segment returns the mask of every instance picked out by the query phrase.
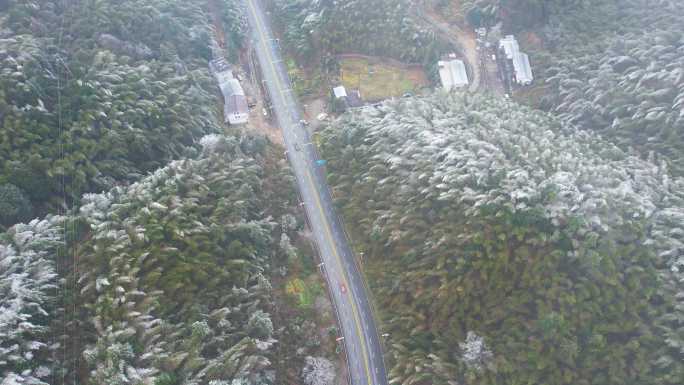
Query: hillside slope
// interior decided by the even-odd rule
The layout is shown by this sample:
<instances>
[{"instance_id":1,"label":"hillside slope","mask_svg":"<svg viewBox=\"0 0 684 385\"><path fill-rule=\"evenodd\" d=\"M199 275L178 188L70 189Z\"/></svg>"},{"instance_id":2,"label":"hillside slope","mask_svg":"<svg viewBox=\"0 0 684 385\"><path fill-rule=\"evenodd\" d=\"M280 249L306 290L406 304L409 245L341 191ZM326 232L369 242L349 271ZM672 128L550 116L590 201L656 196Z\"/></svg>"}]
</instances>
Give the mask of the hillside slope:
<instances>
[{"instance_id":1,"label":"hillside slope","mask_svg":"<svg viewBox=\"0 0 684 385\"><path fill-rule=\"evenodd\" d=\"M595 131L624 149L635 148L643 157L660 156L669 163L671 173L676 176L684 176L684 73L684 29L681 22L684 12L680 3L671 1L652 2L642 0L602 1L600 5L587 5L579 10L556 15L542 31L541 35L549 52L543 66L538 66L539 85L545 88L544 97L539 100L542 108L558 114L564 120L582 129Z\"/></svg>"},{"instance_id":2,"label":"hillside slope","mask_svg":"<svg viewBox=\"0 0 684 385\"><path fill-rule=\"evenodd\" d=\"M203 9L204 1L155 0L93 1L76 0L67 2L51 1L11 1L0 20L0 191L12 191L8 198L1 194L3 201L22 202L22 208L10 217L0 212L0 225L7 225L58 210L65 198L70 207L83 193L104 191L118 184L131 182L169 162L192 153L198 139L206 134L219 132L214 85L207 68L211 31ZM33 206L26 210L26 199Z\"/></svg>"},{"instance_id":3,"label":"hillside slope","mask_svg":"<svg viewBox=\"0 0 684 385\"><path fill-rule=\"evenodd\" d=\"M273 150L263 139L210 136L203 139L204 152L198 159L177 161L134 184L105 193L85 195L80 213L67 219L53 218L12 227L0 248L1 282L16 282L1 289L16 296L2 297L1 308L16 311L0 327L2 353L10 360L0 362L4 377L23 384L33 378L40 383L58 383L54 378L75 378L82 383L113 384L206 384L212 381L244 381L250 384L273 384L277 374L271 362L280 333L272 320L273 304L271 273L296 251L287 239L296 236L297 223L279 223L275 218L286 218L295 196L292 181L273 160ZM57 248L67 235L68 247ZM58 282L57 273L63 274L63 280ZM17 335L16 325L25 332Z\"/></svg>"},{"instance_id":4,"label":"hillside slope","mask_svg":"<svg viewBox=\"0 0 684 385\"><path fill-rule=\"evenodd\" d=\"M681 275L684 232L684 180L672 180L661 166L643 161L590 134L569 128L550 116L506 101L483 96L438 94L428 98L397 101L346 115L322 132L322 154L328 161L329 180L353 237L365 253L366 274L380 309L383 330L390 334L390 380L400 384L504 384L521 383L554 384L678 384L684 376L684 346Z\"/></svg>"}]
</instances>

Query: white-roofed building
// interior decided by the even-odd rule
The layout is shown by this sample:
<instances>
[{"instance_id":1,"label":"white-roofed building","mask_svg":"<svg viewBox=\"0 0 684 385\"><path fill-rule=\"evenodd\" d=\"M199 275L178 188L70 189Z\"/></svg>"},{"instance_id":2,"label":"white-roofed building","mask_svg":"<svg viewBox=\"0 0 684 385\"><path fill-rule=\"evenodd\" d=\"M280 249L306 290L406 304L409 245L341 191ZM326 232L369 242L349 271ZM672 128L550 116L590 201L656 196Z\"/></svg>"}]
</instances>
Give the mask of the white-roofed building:
<instances>
[{"instance_id":1,"label":"white-roofed building","mask_svg":"<svg viewBox=\"0 0 684 385\"><path fill-rule=\"evenodd\" d=\"M505 53L507 59L512 60L516 53L520 52L519 45L517 41L513 35L508 35L500 40L499 46Z\"/></svg>"},{"instance_id":2,"label":"white-roofed building","mask_svg":"<svg viewBox=\"0 0 684 385\"><path fill-rule=\"evenodd\" d=\"M528 55L520 51L518 42L513 35L508 35L499 41L499 49L504 52L507 60L509 60L512 65L515 82L521 85L529 85L534 80Z\"/></svg>"},{"instance_id":3,"label":"white-roofed building","mask_svg":"<svg viewBox=\"0 0 684 385\"><path fill-rule=\"evenodd\" d=\"M533 77L530 64L528 55L526 53L518 52L513 59L513 65L515 72L515 77L518 84L524 85L528 85L532 83Z\"/></svg>"},{"instance_id":4,"label":"white-roofed building","mask_svg":"<svg viewBox=\"0 0 684 385\"><path fill-rule=\"evenodd\" d=\"M335 98L339 99L340 98L345 98L348 96L346 92L346 90L344 86L338 86L333 88L333 93Z\"/></svg>"},{"instance_id":5,"label":"white-roofed building","mask_svg":"<svg viewBox=\"0 0 684 385\"><path fill-rule=\"evenodd\" d=\"M462 60L452 59L453 60L439 61L438 64L439 73L442 85L445 90L450 91L456 88L466 87L469 83L467 74L464 62Z\"/></svg>"}]
</instances>

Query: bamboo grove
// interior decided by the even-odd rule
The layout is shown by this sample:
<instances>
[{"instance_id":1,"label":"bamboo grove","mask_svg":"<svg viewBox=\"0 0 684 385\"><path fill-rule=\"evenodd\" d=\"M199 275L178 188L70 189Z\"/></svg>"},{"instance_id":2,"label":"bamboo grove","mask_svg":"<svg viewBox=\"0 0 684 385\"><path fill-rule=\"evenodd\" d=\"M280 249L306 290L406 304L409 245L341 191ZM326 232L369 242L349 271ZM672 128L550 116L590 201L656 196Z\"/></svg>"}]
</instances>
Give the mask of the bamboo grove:
<instances>
[{"instance_id":1,"label":"bamboo grove","mask_svg":"<svg viewBox=\"0 0 684 385\"><path fill-rule=\"evenodd\" d=\"M551 111L580 128L595 131L624 149L632 147L639 151L645 159L650 154L661 157L669 163L672 174L682 176L684 172L684 145L682 133L684 129L684 33L681 23L684 13L679 2L630 0L626 1L607 1L553 18L541 32L550 51L544 62L543 80L538 84L544 88L543 97L537 101L541 108Z\"/></svg>"},{"instance_id":2,"label":"bamboo grove","mask_svg":"<svg viewBox=\"0 0 684 385\"><path fill-rule=\"evenodd\" d=\"M106 193L84 195L80 210L65 221L55 216L12 227L0 244L3 321L0 327L3 378L10 383L58 384L67 379L69 383L112 384L223 384L274 384L276 375L272 362L278 335L271 316L273 309L270 275L278 260L286 259L292 246L279 241L287 228L293 238L296 227L282 226L272 218L281 218L293 204L292 180L273 162L263 139L213 136L203 139L204 152L197 159L176 161L129 187L118 187ZM57 275L59 262L70 267L60 283ZM63 297L65 287L71 294Z\"/></svg>"},{"instance_id":3,"label":"bamboo grove","mask_svg":"<svg viewBox=\"0 0 684 385\"><path fill-rule=\"evenodd\" d=\"M211 31L201 1L144 0L110 1L9 1L0 20L0 195L18 207L12 215L2 213L1 224L5 226L56 210L66 196L69 205L76 203L82 193L106 190L120 183L131 182L175 159L190 155L195 142L205 134L219 132L212 85L206 63L210 56Z\"/></svg>"},{"instance_id":4,"label":"bamboo grove","mask_svg":"<svg viewBox=\"0 0 684 385\"><path fill-rule=\"evenodd\" d=\"M440 93L424 98L410 98L356 111L329 126L322 134L322 147L337 204L353 232L352 237L365 254L366 274L378 305L384 331L389 333L390 381L402 384L626 384L679 384L684 375L684 320L682 310L681 244L684 239L684 180L670 178L665 165L647 162L593 135L572 128L547 115L502 99L485 96Z\"/></svg>"}]
</instances>

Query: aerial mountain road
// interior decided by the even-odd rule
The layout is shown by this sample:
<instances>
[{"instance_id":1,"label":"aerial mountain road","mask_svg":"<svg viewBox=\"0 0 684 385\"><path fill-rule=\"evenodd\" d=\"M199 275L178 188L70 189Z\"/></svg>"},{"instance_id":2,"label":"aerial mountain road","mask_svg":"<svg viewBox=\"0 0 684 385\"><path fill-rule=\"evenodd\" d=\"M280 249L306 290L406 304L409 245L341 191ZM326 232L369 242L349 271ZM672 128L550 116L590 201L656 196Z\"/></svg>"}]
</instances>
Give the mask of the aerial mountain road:
<instances>
[{"instance_id":1,"label":"aerial mountain road","mask_svg":"<svg viewBox=\"0 0 684 385\"><path fill-rule=\"evenodd\" d=\"M244 0L253 43L270 96L277 121L282 131L287 154L295 175L311 228L323 262L322 267L328 281L330 293L336 308L348 359L349 373L352 385L388 385L379 337L363 281L344 231L334 209L325 177L316 162L318 153L313 148L306 128L302 124L301 109L294 93L281 56L278 43L274 38L265 15L258 0Z\"/></svg>"}]
</instances>

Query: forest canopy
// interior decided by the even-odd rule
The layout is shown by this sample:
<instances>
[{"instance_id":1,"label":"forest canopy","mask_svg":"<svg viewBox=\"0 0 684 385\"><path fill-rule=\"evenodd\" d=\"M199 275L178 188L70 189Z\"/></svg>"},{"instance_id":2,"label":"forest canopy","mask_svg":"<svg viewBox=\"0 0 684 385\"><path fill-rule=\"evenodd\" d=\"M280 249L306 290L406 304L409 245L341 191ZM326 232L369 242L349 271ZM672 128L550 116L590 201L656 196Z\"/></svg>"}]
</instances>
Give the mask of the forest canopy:
<instances>
[{"instance_id":1,"label":"forest canopy","mask_svg":"<svg viewBox=\"0 0 684 385\"><path fill-rule=\"evenodd\" d=\"M407 62L433 64L446 47L445 42L438 40L431 30L418 24L412 16L410 10L411 2L406 0L349 0L345 1L291 0L270 0L276 15L274 22L282 29L284 40L291 51L304 62L318 56L324 60L331 55L347 52L353 52L381 56L387 56Z\"/></svg>"},{"instance_id":2,"label":"forest canopy","mask_svg":"<svg viewBox=\"0 0 684 385\"><path fill-rule=\"evenodd\" d=\"M199 159L175 161L129 187L118 187L106 193L85 195L79 212L67 218L51 217L12 227L0 244L0 306L4 309L0 326L0 367L4 378L20 383L49 384L56 378L75 378L80 383L113 384L208 384L214 381L239 381L246 385L276 384L275 371L271 363L279 332L274 329L270 275L275 262L293 252L291 244L281 242L281 234L293 236L297 227L282 225L274 218L281 218L293 205L294 193L292 181L272 159L272 149L262 138L211 136L202 139L203 151ZM65 274L59 282L57 272Z\"/></svg>"},{"instance_id":3,"label":"forest canopy","mask_svg":"<svg viewBox=\"0 0 684 385\"><path fill-rule=\"evenodd\" d=\"M30 201L32 213L36 216L55 210L66 196L68 203L77 202L82 193L106 190L118 184L131 182L175 159L192 154L195 142L205 134L219 132L212 81L206 66L210 55L211 31L200 1L154 0L80 1L50 1L10 1L7 10L0 20L0 190L18 189L11 202ZM2 216L2 224L9 225L16 219Z\"/></svg>"},{"instance_id":4,"label":"forest canopy","mask_svg":"<svg viewBox=\"0 0 684 385\"><path fill-rule=\"evenodd\" d=\"M552 17L540 34L549 53L539 55L545 58L539 84L543 89L543 96L538 103L543 109L559 114L560 118L582 129L595 131L624 149L635 148L644 159L651 155L661 157L668 162L672 175L684 176L684 32L681 21L684 17L684 10L678 1L662 1L626 0L622 1L603 1L594 5Z\"/></svg>"},{"instance_id":5,"label":"forest canopy","mask_svg":"<svg viewBox=\"0 0 684 385\"><path fill-rule=\"evenodd\" d=\"M502 99L479 95L439 93L430 97L405 99L347 114L322 132L322 154L328 161L329 179L342 212L365 256L368 279L379 307L383 327L390 335L390 380L400 384L430 383L497 384L525 383L562 384L679 384L684 375L682 284L684 225L684 180L670 178L664 166L641 160L590 133L579 131L547 115Z\"/></svg>"}]
</instances>

